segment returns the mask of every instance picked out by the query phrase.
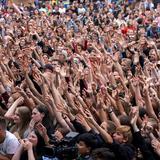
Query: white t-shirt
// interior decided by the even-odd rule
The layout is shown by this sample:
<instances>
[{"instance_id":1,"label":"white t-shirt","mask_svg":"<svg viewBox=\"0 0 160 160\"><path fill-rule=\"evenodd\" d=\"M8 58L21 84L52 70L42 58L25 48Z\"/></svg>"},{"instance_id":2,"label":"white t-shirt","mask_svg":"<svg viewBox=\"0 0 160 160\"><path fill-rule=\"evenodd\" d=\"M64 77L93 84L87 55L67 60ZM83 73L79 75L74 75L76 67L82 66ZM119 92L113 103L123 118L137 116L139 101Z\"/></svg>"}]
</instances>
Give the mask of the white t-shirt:
<instances>
[{"instance_id":1,"label":"white t-shirt","mask_svg":"<svg viewBox=\"0 0 160 160\"><path fill-rule=\"evenodd\" d=\"M64 14L66 12L66 8L59 8L59 12L60 14Z\"/></svg>"},{"instance_id":2,"label":"white t-shirt","mask_svg":"<svg viewBox=\"0 0 160 160\"><path fill-rule=\"evenodd\" d=\"M13 134L8 131L6 131L6 136L4 142L0 144L0 154L5 155L10 154L14 154L16 151L19 145L19 142L17 138L16 138L14 134Z\"/></svg>"}]
</instances>

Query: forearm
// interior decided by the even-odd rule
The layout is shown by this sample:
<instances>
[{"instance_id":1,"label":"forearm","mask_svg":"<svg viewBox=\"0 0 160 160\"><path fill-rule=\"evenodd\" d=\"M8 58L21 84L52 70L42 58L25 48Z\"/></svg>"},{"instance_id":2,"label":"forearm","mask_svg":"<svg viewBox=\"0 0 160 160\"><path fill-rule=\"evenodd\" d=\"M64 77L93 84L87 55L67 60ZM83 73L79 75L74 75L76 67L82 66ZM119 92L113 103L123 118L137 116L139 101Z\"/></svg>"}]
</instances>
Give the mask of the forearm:
<instances>
[{"instance_id":1,"label":"forearm","mask_svg":"<svg viewBox=\"0 0 160 160\"><path fill-rule=\"evenodd\" d=\"M51 116L54 117L54 115L55 115L53 110L54 110L52 106L48 103L45 103L48 110ZM43 103L43 105L44 105L44 104Z\"/></svg>"},{"instance_id":2,"label":"forearm","mask_svg":"<svg viewBox=\"0 0 160 160\"><path fill-rule=\"evenodd\" d=\"M8 75L8 71L4 63L2 61L1 63L1 67L4 73L5 71Z\"/></svg>"},{"instance_id":3,"label":"forearm","mask_svg":"<svg viewBox=\"0 0 160 160\"><path fill-rule=\"evenodd\" d=\"M160 54L158 50L156 45L154 45L154 48L158 58L159 61L160 59Z\"/></svg>"},{"instance_id":4,"label":"forearm","mask_svg":"<svg viewBox=\"0 0 160 160\"><path fill-rule=\"evenodd\" d=\"M157 117L153 109L150 97L148 92L148 90L145 98L146 108L148 115L157 120Z\"/></svg>"},{"instance_id":5,"label":"forearm","mask_svg":"<svg viewBox=\"0 0 160 160\"><path fill-rule=\"evenodd\" d=\"M83 108L88 109L88 107L84 101L83 101L82 97L78 95L77 98L80 103L83 107Z\"/></svg>"},{"instance_id":6,"label":"forearm","mask_svg":"<svg viewBox=\"0 0 160 160\"><path fill-rule=\"evenodd\" d=\"M141 100L142 100L142 96L141 95L139 86L136 86L135 91L135 98L137 106L143 106L143 104Z\"/></svg>"},{"instance_id":7,"label":"forearm","mask_svg":"<svg viewBox=\"0 0 160 160\"><path fill-rule=\"evenodd\" d=\"M116 81L114 76L112 72L111 72L107 74L108 76L108 78L111 84L114 84L112 85L116 86Z\"/></svg>"},{"instance_id":8,"label":"forearm","mask_svg":"<svg viewBox=\"0 0 160 160\"><path fill-rule=\"evenodd\" d=\"M115 123L116 127L117 127L121 126L120 122L118 118L112 110L108 112L112 121Z\"/></svg>"},{"instance_id":9,"label":"forearm","mask_svg":"<svg viewBox=\"0 0 160 160\"><path fill-rule=\"evenodd\" d=\"M65 94L67 99L68 105L73 109L75 109L75 105L73 99L70 95L70 93L66 92Z\"/></svg>"},{"instance_id":10,"label":"forearm","mask_svg":"<svg viewBox=\"0 0 160 160\"><path fill-rule=\"evenodd\" d=\"M55 109L54 108L54 113L56 118L58 122L63 128L68 130L69 132L71 130L67 123L66 122L63 118L61 113Z\"/></svg>"},{"instance_id":11,"label":"forearm","mask_svg":"<svg viewBox=\"0 0 160 160\"><path fill-rule=\"evenodd\" d=\"M111 136L109 135L111 134L109 134L103 129L95 122L93 124L95 127L99 132L103 138L106 143L111 143L109 144L113 143L113 140Z\"/></svg>"},{"instance_id":12,"label":"forearm","mask_svg":"<svg viewBox=\"0 0 160 160\"><path fill-rule=\"evenodd\" d=\"M22 13L18 7L15 3L12 3L13 8L20 14L22 14Z\"/></svg>"},{"instance_id":13,"label":"forearm","mask_svg":"<svg viewBox=\"0 0 160 160\"><path fill-rule=\"evenodd\" d=\"M55 86L57 89L60 85L60 78L58 73L56 73L55 80Z\"/></svg>"},{"instance_id":14,"label":"forearm","mask_svg":"<svg viewBox=\"0 0 160 160\"><path fill-rule=\"evenodd\" d=\"M14 160L16 160L8 157L1 154L0 155L0 160L12 160L10 159ZM17 160L18 160L20 159L15 159Z\"/></svg>"},{"instance_id":15,"label":"forearm","mask_svg":"<svg viewBox=\"0 0 160 160\"><path fill-rule=\"evenodd\" d=\"M145 76L149 78L150 76L149 72L146 66L144 68L144 72Z\"/></svg>"},{"instance_id":16,"label":"forearm","mask_svg":"<svg viewBox=\"0 0 160 160\"><path fill-rule=\"evenodd\" d=\"M20 146L17 150L15 154L13 155L12 160L20 160L23 149L23 148L20 144ZM1 158L0 157L0 159L1 159Z\"/></svg>"},{"instance_id":17,"label":"forearm","mask_svg":"<svg viewBox=\"0 0 160 160\"><path fill-rule=\"evenodd\" d=\"M116 98L116 103L119 111L121 115L126 115L126 113L122 104L119 98L117 100Z\"/></svg>"},{"instance_id":18,"label":"forearm","mask_svg":"<svg viewBox=\"0 0 160 160\"><path fill-rule=\"evenodd\" d=\"M121 66L118 62L114 62L116 63L114 64L119 74L122 79L122 81L126 81L126 79L125 79L123 71Z\"/></svg>"},{"instance_id":19,"label":"forearm","mask_svg":"<svg viewBox=\"0 0 160 160\"><path fill-rule=\"evenodd\" d=\"M8 69L9 77L15 81L16 80L13 73L9 67L10 66L6 65L7 71Z\"/></svg>"},{"instance_id":20,"label":"forearm","mask_svg":"<svg viewBox=\"0 0 160 160\"><path fill-rule=\"evenodd\" d=\"M52 82L51 92L56 106L59 104L62 104L59 96L59 93L54 84L54 82Z\"/></svg>"},{"instance_id":21,"label":"forearm","mask_svg":"<svg viewBox=\"0 0 160 160\"><path fill-rule=\"evenodd\" d=\"M36 60L33 58L31 59L33 60L35 65L39 68L41 67L40 63Z\"/></svg>"},{"instance_id":22,"label":"forearm","mask_svg":"<svg viewBox=\"0 0 160 160\"><path fill-rule=\"evenodd\" d=\"M65 118L65 120L67 124L71 130L71 131L75 131L75 129L73 125L70 120L71 119Z\"/></svg>"},{"instance_id":23,"label":"forearm","mask_svg":"<svg viewBox=\"0 0 160 160\"><path fill-rule=\"evenodd\" d=\"M27 106L32 110L33 109L35 105L33 101L26 95L21 95L23 96L25 105Z\"/></svg>"},{"instance_id":24,"label":"forearm","mask_svg":"<svg viewBox=\"0 0 160 160\"><path fill-rule=\"evenodd\" d=\"M39 99L35 96L33 95L31 95L31 97L36 104L44 105L44 103Z\"/></svg>"},{"instance_id":25,"label":"forearm","mask_svg":"<svg viewBox=\"0 0 160 160\"><path fill-rule=\"evenodd\" d=\"M107 122L107 118L106 113L103 108L100 108L99 113L99 117L102 123L103 122Z\"/></svg>"},{"instance_id":26,"label":"forearm","mask_svg":"<svg viewBox=\"0 0 160 160\"><path fill-rule=\"evenodd\" d=\"M110 101L112 106L116 109L117 109L116 101L114 100L110 94L107 94L107 98L108 97Z\"/></svg>"},{"instance_id":27,"label":"forearm","mask_svg":"<svg viewBox=\"0 0 160 160\"><path fill-rule=\"evenodd\" d=\"M53 113L57 121L61 126L69 131L70 131L70 129L68 125L64 119L63 120L62 113L60 113L60 110L59 112L56 106L53 101L52 101L51 105Z\"/></svg>"},{"instance_id":28,"label":"forearm","mask_svg":"<svg viewBox=\"0 0 160 160\"><path fill-rule=\"evenodd\" d=\"M33 154L33 149L32 148L28 150L28 160L35 160L34 153Z\"/></svg>"},{"instance_id":29,"label":"forearm","mask_svg":"<svg viewBox=\"0 0 160 160\"><path fill-rule=\"evenodd\" d=\"M40 99L42 99L42 95L38 93L39 92L35 89L34 85L30 79L27 73L25 75L26 81L33 94Z\"/></svg>"},{"instance_id":30,"label":"forearm","mask_svg":"<svg viewBox=\"0 0 160 160\"><path fill-rule=\"evenodd\" d=\"M11 119L14 114L15 111L18 105L22 103L21 102L20 99L23 97L21 97L17 99L8 110L4 116L9 119Z\"/></svg>"},{"instance_id":31,"label":"forearm","mask_svg":"<svg viewBox=\"0 0 160 160\"><path fill-rule=\"evenodd\" d=\"M8 86L7 81L5 78L3 70L1 73L0 71L0 80L4 87L6 88ZM6 73L7 73L7 72L6 71Z\"/></svg>"}]
</instances>

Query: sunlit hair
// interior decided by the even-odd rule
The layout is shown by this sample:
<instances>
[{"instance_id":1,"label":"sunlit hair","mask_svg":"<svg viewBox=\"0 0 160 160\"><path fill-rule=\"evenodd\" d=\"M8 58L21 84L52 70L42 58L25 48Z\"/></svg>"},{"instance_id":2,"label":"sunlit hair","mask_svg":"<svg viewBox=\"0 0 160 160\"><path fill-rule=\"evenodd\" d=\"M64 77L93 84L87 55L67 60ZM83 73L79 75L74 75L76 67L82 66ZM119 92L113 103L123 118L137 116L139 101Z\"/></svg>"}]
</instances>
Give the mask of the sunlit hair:
<instances>
[{"instance_id":1,"label":"sunlit hair","mask_svg":"<svg viewBox=\"0 0 160 160\"><path fill-rule=\"evenodd\" d=\"M124 125L119 127L116 129L116 132L118 132L122 134L123 136L127 141L127 143L131 143L132 141L132 135L131 128L128 126Z\"/></svg>"}]
</instances>

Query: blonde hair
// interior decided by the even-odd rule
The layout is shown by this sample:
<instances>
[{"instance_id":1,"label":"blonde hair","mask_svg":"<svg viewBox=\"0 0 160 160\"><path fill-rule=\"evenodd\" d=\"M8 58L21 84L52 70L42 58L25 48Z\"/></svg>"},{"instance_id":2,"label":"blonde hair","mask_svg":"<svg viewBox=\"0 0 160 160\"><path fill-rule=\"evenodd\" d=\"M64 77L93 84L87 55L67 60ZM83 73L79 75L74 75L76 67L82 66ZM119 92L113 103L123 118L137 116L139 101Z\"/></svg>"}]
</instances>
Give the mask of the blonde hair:
<instances>
[{"instance_id":1,"label":"blonde hair","mask_svg":"<svg viewBox=\"0 0 160 160\"><path fill-rule=\"evenodd\" d=\"M127 143L131 143L132 141L132 135L131 128L129 126L125 125L121 125L121 126L116 128L116 132L120 132L124 137L127 141Z\"/></svg>"}]
</instances>

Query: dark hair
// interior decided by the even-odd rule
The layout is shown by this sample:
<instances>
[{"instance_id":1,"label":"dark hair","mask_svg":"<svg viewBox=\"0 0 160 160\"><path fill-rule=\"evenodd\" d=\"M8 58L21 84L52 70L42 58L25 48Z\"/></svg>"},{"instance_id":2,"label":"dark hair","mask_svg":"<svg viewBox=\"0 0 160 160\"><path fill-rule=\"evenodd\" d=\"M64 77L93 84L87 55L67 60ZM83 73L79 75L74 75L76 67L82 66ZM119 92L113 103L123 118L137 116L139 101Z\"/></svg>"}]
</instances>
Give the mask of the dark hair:
<instances>
[{"instance_id":1,"label":"dark hair","mask_svg":"<svg viewBox=\"0 0 160 160\"><path fill-rule=\"evenodd\" d=\"M0 126L4 129L6 129L7 126L6 121L3 117L0 117Z\"/></svg>"},{"instance_id":2,"label":"dark hair","mask_svg":"<svg viewBox=\"0 0 160 160\"><path fill-rule=\"evenodd\" d=\"M37 137L37 141L38 141L37 145L34 147L33 148L34 156L37 158L35 159L39 159L42 155L45 155L44 150L44 149L46 145L44 139L39 133L37 129L34 129L33 131ZM26 150L22 153L22 154L20 158L20 160L28 160L28 154Z\"/></svg>"},{"instance_id":3,"label":"dark hair","mask_svg":"<svg viewBox=\"0 0 160 160\"><path fill-rule=\"evenodd\" d=\"M44 125L46 127L48 136L49 136L54 132L53 125L53 119L51 119L51 117L47 107L44 105L39 105L35 107L37 108L36 109L41 113L45 115L44 116L42 120L43 127Z\"/></svg>"},{"instance_id":4,"label":"dark hair","mask_svg":"<svg viewBox=\"0 0 160 160\"><path fill-rule=\"evenodd\" d=\"M119 118L121 125L126 125L130 126L130 117L127 115L121 115L117 118Z\"/></svg>"},{"instance_id":5,"label":"dark hair","mask_svg":"<svg viewBox=\"0 0 160 160\"><path fill-rule=\"evenodd\" d=\"M35 150L38 157L41 155L43 155L43 150L46 145L44 139L40 134L37 129L34 129L34 133L36 134L38 141L37 146L33 149Z\"/></svg>"},{"instance_id":6,"label":"dark hair","mask_svg":"<svg viewBox=\"0 0 160 160\"><path fill-rule=\"evenodd\" d=\"M36 108L40 113L44 114L44 116L42 122L43 125L48 123L49 119L49 112L46 106L41 105L37 105L39 106L36 106Z\"/></svg>"},{"instance_id":7,"label":"dark hair","mask_svg":"<svg viewBox=\"0 0 160 160\"><path fill-rule=\"evenodd\" d=\"M146 114L147 116L147 112L145 108L140 108L139 111L139 115L141 119L145 117Z\"/></svg>"},{"instance_id":8,"label":"dark hair","mask_svg":"<svg viewBox=\"0 0 160 160\"><path fill-rule=\"evenodd\" d=\"M52 73L53 71L53 66L50 64L46 64L44 67L44 71L47 69L51 71Z\"/></svg>"},{"instance_id":9,"label":"dark hair","mask_svg":"<svg viewBox=\"0 0 160 160\"><path fill-rule=\"evenodd\" d=\"M96 159L103 160L116 160L115 156L116 155L107 148L97 148L99 149L95 149L92 153L92 156L91 156L93 160L98 160Z\"/></svg>"},{"instance_id":10,"label":"dark hair","mask_svg":"<svg viewBox=\"0 0 160 160\"><path fill-rule=\"evenodd\" d=\"M81 141L85 143L87 147L90 147L92 151L94 149L95 149L98 143L98 141L95 135L90 133L86 133L82 134L78 137L77 142L80 142Z\"/></svg>"}]
</instances>

